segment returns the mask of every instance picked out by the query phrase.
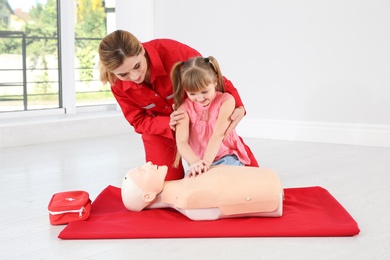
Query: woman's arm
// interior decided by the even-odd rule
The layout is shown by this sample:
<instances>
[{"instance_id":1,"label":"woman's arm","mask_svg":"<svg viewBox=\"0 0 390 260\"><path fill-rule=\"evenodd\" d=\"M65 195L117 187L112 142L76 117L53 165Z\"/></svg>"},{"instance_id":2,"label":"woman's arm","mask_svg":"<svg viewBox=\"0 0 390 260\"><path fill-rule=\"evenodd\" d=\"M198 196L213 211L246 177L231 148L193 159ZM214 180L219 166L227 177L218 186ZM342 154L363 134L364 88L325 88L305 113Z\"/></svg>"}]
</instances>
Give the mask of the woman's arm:
<instances>
[{"instance_id":1,"label":"woman's arm","mask_svg":"<svg viewBox=\"0 0 390 260\"><path fill-rule=\"evenodd\" d=\"M225 92L226 92L230 94L234 97L235 100L235 104L236 108L240 107L244 108L244 105L238 92L238 91L235 87L232 82L225 77L223 77L224 81Z\"/></svg>"},{"instance_id":2,"label":"woman's arm","mask_svg":"<svg viewBox=\"0 0 390 260\"><path fill-rule=\"evenodd\" d=\"M226 131L228 128L231 122L230 118L235 107L235 102L234 97L230 96L222 104L219 112L217 121L212 135L207 145L203 160L208 162L211 164L214 160L221 146L223 140L226 135Z\"/></svg>"},{"instance_id":3,"label":"woman's arm","mask_svg":"<svg viewBox=\"0 0 390 260\"><path fill-rule=\"evenodd\" d=\"M123 114L126 119L134 128L135 132L141 134L146 133L155 135L159 135L174 140L174 135L168 124L169 124L170 117L168 116L160 115L154 116L147 112L147 110L141 107L132 100L125 92L120 90L121 89L114 86L111 89L113 94L121 108Z\"/></svg>"},{"instance_id":4,"label":"woman's arm","mask_svg":"<svg viewBox=\"0 0 390 260\"><path fill-rule=\"evenodd\" d=\"M237 90L234 86L232 82L225 77L224 78L225 91L233 96L235 100L235 108L230 117L231 122L225 133L227 135L231 130L235 129L235 128L245 115L246 113L245 107Z\"/></svg>"}]
</instances>

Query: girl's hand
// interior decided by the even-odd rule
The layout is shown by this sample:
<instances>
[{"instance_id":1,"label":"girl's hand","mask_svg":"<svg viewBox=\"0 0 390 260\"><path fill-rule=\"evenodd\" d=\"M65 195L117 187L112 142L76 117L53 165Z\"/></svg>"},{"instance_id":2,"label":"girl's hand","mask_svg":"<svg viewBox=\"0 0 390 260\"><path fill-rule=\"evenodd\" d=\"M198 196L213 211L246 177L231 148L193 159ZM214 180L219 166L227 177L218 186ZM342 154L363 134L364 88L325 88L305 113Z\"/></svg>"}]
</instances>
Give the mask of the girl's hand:
<instances>
[{"instance_id":1,"label":"girl's hand","mask_svg":"<svg viewBox=\"0 0 390 260\"><path fill-rule=\"evenodd\" d=\"M184 118L184 111L179 109L178 110L174 110L170 115L170 120L169 124L170 128L174 131L176 130L176 125L178 122L179 121ZM174 104L172 107L174 108Z\"/></svg>"},{"instance_id":2,"label":"girl's hand","mask_svg":"<svg viewBox=\"0 0 390 260\"><path fill-rule=\"evenodd\" d=\"M233 112L230 118L231 120L231 122L229 126L225 132L225 135L228 135L238 124L244 116L245 114L245 110L243 106L239 106L241 107L237 107Z\"/></svg>"},{"instance_id":3,"label":"girl's hand","mask_svg":"<svg viewBox=\"0 0 390 260\"><path fill-rule=\"evenodd\" d=\"M189 172L188 178L189 177L195 177L204 173L210 168L210 164L204 160L200 160L190 165Z\"/></svg>"}]
</instances>

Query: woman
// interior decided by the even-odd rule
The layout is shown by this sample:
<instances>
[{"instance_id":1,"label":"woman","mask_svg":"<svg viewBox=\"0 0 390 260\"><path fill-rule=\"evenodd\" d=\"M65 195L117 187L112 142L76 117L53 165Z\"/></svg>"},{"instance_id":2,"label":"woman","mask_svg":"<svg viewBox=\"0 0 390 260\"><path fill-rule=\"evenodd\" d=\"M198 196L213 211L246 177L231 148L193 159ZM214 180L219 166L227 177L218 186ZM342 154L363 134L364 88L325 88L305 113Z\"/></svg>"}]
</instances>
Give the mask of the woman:
<instances>
[{"instance_id":1,"label":"woman","mask_svg":"<svg viewBox=\"0 0 390 260\"><path fill-rule=\"evenodd\" d=\"M145 150L146 161L150 161L158 165L169 165L166 180L181 179L184 175L184 170L182 164L177 167L173 167L176 150L176 144L173 131L177 121L184 117L180 111L173 112L173 90L169 72L175 63L197 56L201 56L198 51L182 43L168 39L158 39L142 43L133 35L127 31L119 30L107 35L101 42L99 46L100 68L100 78L103 83L110 82L112 92L120 106L125 117L137 133L141 134ZM237 90L230 81L224 78L226 91L232 95L236 102L236 108L231 117L232 123L229 129L233 129L244 116L245 110ZM252 152L246 147L251 159L251 166L258 166Z\"/></svg>"}]
</instances>

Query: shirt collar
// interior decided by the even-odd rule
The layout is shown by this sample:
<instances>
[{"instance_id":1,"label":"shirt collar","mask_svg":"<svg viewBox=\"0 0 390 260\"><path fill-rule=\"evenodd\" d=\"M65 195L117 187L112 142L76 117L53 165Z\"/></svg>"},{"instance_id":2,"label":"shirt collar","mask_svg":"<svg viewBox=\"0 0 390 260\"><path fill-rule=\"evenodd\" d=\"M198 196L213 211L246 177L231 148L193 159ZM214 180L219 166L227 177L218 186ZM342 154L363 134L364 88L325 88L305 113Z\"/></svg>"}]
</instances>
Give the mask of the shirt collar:
<instances>
[{"instance_id":1,"label":"shirt collar","mask_svg":"<svg viewBox=\"0 0 390 260\"><path fill-rule=\"evenodd\" d=\"M160 56L156 49L148 42L147 42L143 44L143 46L149 58L149 63L151 74L151 83L153 83L156 77L159 76L164 76L168 74L164 67Z\"/></svg>"}]
</instances>

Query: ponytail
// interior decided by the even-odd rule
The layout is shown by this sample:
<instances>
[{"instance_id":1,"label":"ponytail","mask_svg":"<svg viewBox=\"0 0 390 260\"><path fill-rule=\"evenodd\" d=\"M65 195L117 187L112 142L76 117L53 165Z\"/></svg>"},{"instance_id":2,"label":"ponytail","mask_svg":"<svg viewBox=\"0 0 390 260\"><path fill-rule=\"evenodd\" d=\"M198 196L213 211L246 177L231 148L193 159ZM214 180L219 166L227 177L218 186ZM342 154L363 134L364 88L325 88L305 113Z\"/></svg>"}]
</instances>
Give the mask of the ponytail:
<instances>
[{"instance_id":1,"label":"ponytail","mask_svg":"<svg viewBox=\"0 0 390 260\"><path fill-rule=\"evenodd\" d=\"M185 97L185 92L183 89L182 83L181 80L181 70L182 64L185 62L177 62L172 68L170 75L174 93L174 99L175 109L178 109L182 103Z\"/></svg>"},{"instance_id":2,"label":"ponytail","mask_svg":"<svg viewBox=\"0 0 390 260\"><path fill-rule=\"evenodd\" d=\"M170 75L173 88L174 92L174 97L175 111L179 108L183 101L185 96L185 92L182 87L181 80L181 69L183 62L177 62L172 68ZM177 149L176 150L175 161L174 161L173 165L176 169L181 161L181 156Z\"/></svg>"},{"instance_id":3,"label":"ponytail","mask_svg":"<svg viewBox=\"0 0 390 260\"><path fill-rule=\"evenodd\" d=\"M220 67L216 59L212 56L207 56L209 57L205 58L205 61L208 61L216 74L217 78L217 88L216 86L217 91L224 92L225 92L224 86L224 82L222 73L220 69Z\"/></svg>"}]
</instances>

